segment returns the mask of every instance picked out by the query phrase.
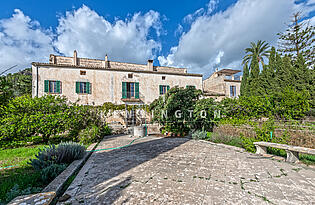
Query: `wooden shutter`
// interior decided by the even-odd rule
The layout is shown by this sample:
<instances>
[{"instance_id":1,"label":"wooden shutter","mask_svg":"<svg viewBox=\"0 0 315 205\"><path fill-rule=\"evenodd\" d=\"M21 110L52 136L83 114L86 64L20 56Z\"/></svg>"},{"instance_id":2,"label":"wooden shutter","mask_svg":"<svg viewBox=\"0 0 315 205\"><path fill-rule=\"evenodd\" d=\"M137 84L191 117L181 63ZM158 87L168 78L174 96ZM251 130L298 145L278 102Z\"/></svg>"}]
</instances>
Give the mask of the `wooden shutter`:
<instances>
[{"instance_id":1,"label":"wooden shutter","mask_svg":"<svg viewBox=\"0 0 315 205\"><path fill-rule=\"evenodd\" d=\"M80 93L80 82L76 82L76 93Z\"/></svg>"},{"instance_id":2,"label":"wooden shutter","mask_svg":"<svg viewBox=\"0 0 315 205\"><path fill-rule=\"evenodd\" d=\"M167 85L167 91L169 91L170 87L171 86Z\"/></svg>"},{"instance_id":3,"label":"wooden shutter","mask_svg":"<svg viewBox=\"0 0 315 205\"><path fill-rule=\"evenodd\" d=\"M61 93L60 85L60 81L56 81L56 93Z\"/></svg>"},{"instance_id":4,"label":"wooden shutter","mask_svg":"<svg viewBox=\"0 0 315 205\"><path fill-rule=\"evenodd\" d=\"M87 93L90 94L91 94L90 83L88 81L86 84Z\"/></svg>"},{"instance_id":5,"label":"wooden shutter","mask_svg":"<svg viewBox=\"0 0 315 205\"><path fill-rule=\"evenodd\" d=\"M135 82L135 98L138 99L139 99L139 82Z\"/></svg>"},{"instance_id":6,"label":"wooden shutter","mask_svg":"<svg viewBox=\"0 0 315 205\"><path fill-rule=\"evenodd\" d=\"M163 86L161 85L159 85L159 90L161 96L163 93Z\"/></svg>"},{"instance_id":7,"label":"wooden shutter","mask_svg":"<svg viewBox=\"0 0 315 205\"><path fill-rule=\"evenodd\" d=\"M122 98L125 99L127 98L127 83L126 82L122 82Z\"/></svg>"},{"instance_id":8,"label":"wooden shutter","mask_svg":"<svg viewBox=\"0 0 315 205\"><path fill-rule=\"evenodd\" d=\"M49 81L48 80L44 80L44 92L47 92L45 93L49 92Z\"/></svg>"}]
</instances>

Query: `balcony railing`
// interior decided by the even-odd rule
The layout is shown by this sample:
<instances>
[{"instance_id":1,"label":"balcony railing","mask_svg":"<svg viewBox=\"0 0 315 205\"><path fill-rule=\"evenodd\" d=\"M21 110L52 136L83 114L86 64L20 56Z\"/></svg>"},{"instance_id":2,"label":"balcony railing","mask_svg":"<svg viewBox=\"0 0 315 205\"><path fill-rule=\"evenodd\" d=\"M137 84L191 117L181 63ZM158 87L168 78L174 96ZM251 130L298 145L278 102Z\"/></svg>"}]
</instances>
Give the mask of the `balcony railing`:
<instances>
[{"instance_id":1,"label":"balcony railing","mask_svg":"<svg viewBox=\"0 0 315 205\"><path fill-rule=\"evenodd\" d=\"M135 102L140 101L140 97L139 92L126 92L122 94L122 101L124 101Z\"/></svg>"}]
</instances>

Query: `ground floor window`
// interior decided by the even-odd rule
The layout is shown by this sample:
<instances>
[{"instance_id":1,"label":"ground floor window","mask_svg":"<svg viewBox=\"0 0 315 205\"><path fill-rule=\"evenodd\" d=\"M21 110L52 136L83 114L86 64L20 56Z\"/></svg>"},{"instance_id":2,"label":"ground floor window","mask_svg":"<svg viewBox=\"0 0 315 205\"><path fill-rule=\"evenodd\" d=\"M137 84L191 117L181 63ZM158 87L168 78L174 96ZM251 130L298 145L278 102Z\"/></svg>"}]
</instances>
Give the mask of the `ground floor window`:
<instances>
[{"instance_id":1,"label":"ground floor window","mask_svg":"<svg viewBox=\"0 0 315 205\"><path fill-rule=\"evenodd\" d=\"M60 81L50 80L45 80L44 83L44 92L49 93L57 93L55 94L61 93L61 83Z\"/></svg>"},{"instance_id":2,"label":"ground floor window","mask_svg":"<svg viewBox=\"0 0 315 205\"><path fill-rule=\"evenodd\" d=\"M83 94L90 94L91 92L91 84L88 82L76 82L76 93Z\"/></svg>"},{"instance_id":3,"label":"ground floor window","mask_svg":"<svg viewBox=\"0 0 315 205\"><path fill-rule=\"evenodd\" d=\"M230 88L230 97L236 97L236 86L231 85Z\"/></svg>"},{"instance_id":4,"label":"ground floor window","mask_svg":"<svg viewBox=\"0 0 315 205\"><path fill-rule=\"evenodd\" d=\"M139 97L139 83L137 82L122 82L122 97L123 99L130 98L134 98L138 99Z\"/></svg>"},{"instance_id":5,"label":"ground floor window","mask_svg":"<svg viewBox=\"0 0 315 205\"><path fill-rule=\"evenodd\" d=\"M197 88L193 85L186 85L186 88L194 89Z\"/></svg>"},{"instance_id":6,"label":"ground floor window","mask_svg":"<svg viewBox=\"0 0 315 205\"><path fill-rule=\"evenodd\" d=\"M159 87L160 95L162 95L166 93L170 88L169 85L160 85Z\"/></svg>"}]
</instances>

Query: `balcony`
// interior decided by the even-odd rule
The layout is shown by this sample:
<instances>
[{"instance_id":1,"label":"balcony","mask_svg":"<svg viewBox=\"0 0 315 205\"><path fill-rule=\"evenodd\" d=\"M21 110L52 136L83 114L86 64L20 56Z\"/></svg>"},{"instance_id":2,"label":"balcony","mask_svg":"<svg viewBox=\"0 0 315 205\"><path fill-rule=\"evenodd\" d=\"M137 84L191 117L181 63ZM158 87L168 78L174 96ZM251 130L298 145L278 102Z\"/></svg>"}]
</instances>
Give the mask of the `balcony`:
<instances>
[{"instance_id":1,"label":"balcony","mask_svg":"<svg viewBox=\"0 0 315 205\"><path fill-rule=\"evenodd\" d=\"M139 97L139 92L127 92L123 93L121 100L124 102L141 102L140 95Z\"/></svg>"}]
</instances>

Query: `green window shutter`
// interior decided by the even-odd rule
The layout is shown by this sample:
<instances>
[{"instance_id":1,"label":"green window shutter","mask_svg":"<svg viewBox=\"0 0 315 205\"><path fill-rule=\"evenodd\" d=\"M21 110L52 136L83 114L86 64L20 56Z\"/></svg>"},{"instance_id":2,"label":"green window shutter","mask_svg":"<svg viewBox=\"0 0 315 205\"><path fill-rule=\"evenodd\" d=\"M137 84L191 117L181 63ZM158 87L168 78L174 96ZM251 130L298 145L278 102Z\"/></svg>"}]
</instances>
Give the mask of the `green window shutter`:
<instances>
[{"instance_id":1,"label":"green window shutter","mask_svg":"<svg viewBox=\"0 0 315 205\"><path fill-rule=\"evenodd\" d=\"M163 86L161 85L159 85L159 90L161 96L163 93Z\"/></svg>"},{"instance_id":2,"label":"green window shutter","mask_svg":"<svg viewBox=\"0 0 315 205\"><path fill-rule=\"evenodd\" d=\"M188 84L187 86L186 84L186 89L189 88Z\"/></svg>"},{"instance_id":3,"label":"green window shutter","mask_svg":"<svg viewBox=\"0 0 315 205\"><path fill-rule=\"evenodd\" d=\"M60 85L60 81L56 81L56 91L57 93L61 93Z\"/></svg>"},{"instance_id":4,"label":"green window shutter","mask_svg":"<svg viewBox=\"0 0 315 205\"><path fill-rule=\"evenodd\" d=\"M80 93L80 82L76 82L76 93Z\"/></svg>"},{"instance_id":5,"label":"green window shutter","mask_svg":"<svg viewBox=\"0 0 315 205\"><path fill-rule=\"evenodd\" d=\"M49 92L49 81L48 80L44 80L44 92Z\"/></svg>"},{"instance_id":6,"label":"green window shutter","mask_svg":"<svg viewBox=\"0 0 315 205\"><path fill-rule=\"evenodd\" d=\"M127 83L126 82L122 82L122 98L125 99L127 98Z\"/></svg>"},{"instance_id":7,"label":"green window shutter","mask_svg":"<svg viewBox=\"0 0 315 205\"><path fill-rule=\"evenodd\" d=\"M169 91L170 87L171 86L167 85L167 91Z\"/></svg>"},{"instance_id":8,"label":"green window shutter","mask_svg":"<svg viewBox=\"0 0 315 205\"><path fill-rule=\"evenodd\" d=\"M88 81L86 84L87 93L90 94L91 94L90 83Z\"/></svg>"},{"instance_id":9,"label":"green window shutter","mask_svg":"<svg viewBox=\"0 0 315 205\"><path fill-rule=\"evenodd\" d=\"M138 99L139 99L139 82L135 82L135 98Z\"/></svg>"}]
</instances>

